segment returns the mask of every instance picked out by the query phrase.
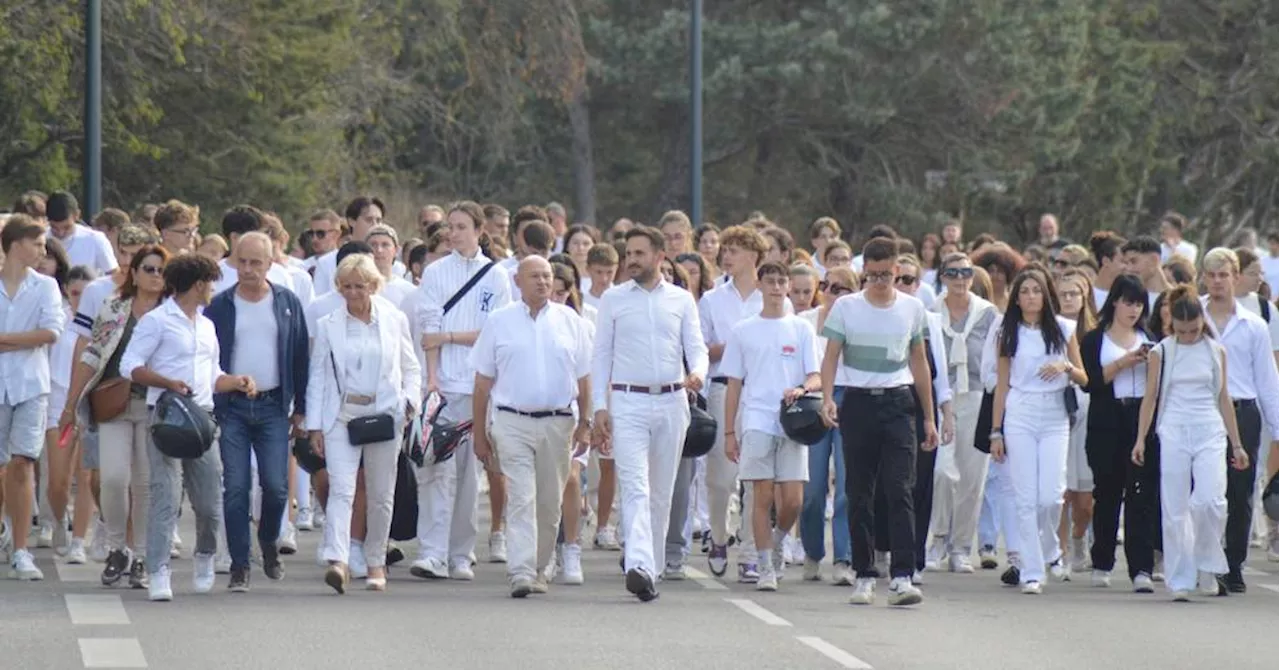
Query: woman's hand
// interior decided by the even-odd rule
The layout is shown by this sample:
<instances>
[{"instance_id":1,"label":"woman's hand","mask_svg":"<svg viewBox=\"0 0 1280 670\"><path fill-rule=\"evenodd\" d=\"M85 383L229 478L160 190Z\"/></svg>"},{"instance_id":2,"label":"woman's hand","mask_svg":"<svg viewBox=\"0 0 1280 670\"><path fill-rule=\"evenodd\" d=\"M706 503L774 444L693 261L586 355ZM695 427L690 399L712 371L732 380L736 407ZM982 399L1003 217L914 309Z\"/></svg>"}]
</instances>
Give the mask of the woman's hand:
<instances>
[{"instance_id":1,"label":"woman's hand","mask_svg":"<svg viewBox=\"0 0 1280 670\"><path fill-rule=\"evenodd\" d=\"M1232 450L1231 463L1233 468L1237 470L1244 470L1248 468L1250 461L1247 451L1241 446L1235 446Z\"/></svg>"},{"instance_id":2,"label":"woman's hand","mask_svg":"<svg viewBox=\"0 0 1280 670\"><path fill-rule=\"evenodd\" d=\"M325 443L323 433L322 431L309 431L309 439L312 451L321 457L325 457Z\"/></svg>"},{"instance_id":3,"label":"woman's hand","mask_svg":"<svg viewBox=\"0 0 1280 670\"><path fill-rule=\"evenodd\" d=\"M1063 374L1069 369L1070 363L1066 361L1055 361L1046 363L1039 369L1038 374L1039 378L1044 381L1051 381Z\"/></svg>"},{"instance_id":4,"label":"woman's hand","mask_svg":"<svg viewBox=\"0 0 1280 670\"><path fill-rule=\"evenodd\" d=\"M1131 459L1134 464L1141 467L1145 465L1145 445L1141 440L1134 445L1131 454Z\"/></svg>"},{"instance_id":5,"label":"woman's hand","mask_svg":"<svg viewBox=\"0 0 1280 670\"><path fill-rule=\"evenodd\" d=\"M1002 435L994 435L990 437L990 449L992 459L999 463L1004 463L1007 455L1003 437Z\"/></svg>"},{"instance_id":6,"label":"woman's hand","mask_svg":"<svg viewBox=\"0 0 1280 670\"><path fill-rule=\"evenodd\" d=\"M68 404L61 413L57 427L60 433L68 426L75 426L77 423L76 419L75 408Z\"/></svg>"}]
</instances>

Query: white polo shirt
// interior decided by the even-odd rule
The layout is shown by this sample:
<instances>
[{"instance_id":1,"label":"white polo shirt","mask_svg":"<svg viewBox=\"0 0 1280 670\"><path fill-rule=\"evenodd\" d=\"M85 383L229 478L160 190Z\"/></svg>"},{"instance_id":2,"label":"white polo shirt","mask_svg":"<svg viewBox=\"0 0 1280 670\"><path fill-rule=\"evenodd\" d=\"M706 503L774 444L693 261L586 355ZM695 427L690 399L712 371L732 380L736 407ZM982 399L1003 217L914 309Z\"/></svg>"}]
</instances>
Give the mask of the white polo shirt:
<instances>
[{"instance_id":1,"label":"white polo shirt","mask_svg":"<svg viewBox=\"0 0 1280 670\"><path fill-rule=\"evenodd\" d=\"M742 409L742 427L744 431L753 430L777 436L785 436L779 418L783 395L787 390L802 385L808 375L820 372L820 361L817 351L817 339L812 326L805 318L789 314L780 318L767 318L757 315L737 324L731 331L720 366L721 373L730 378L743 380Z\"/></svg>"},{"instance_id":2,"label":"white polo shirt","mask_svg":"<svg viewBox=\"0 0 1280 670\"><path fill-rule=\"evenodd\" d=\"M592 345L587 322L570 307L549 301L533 316L527 302L513 302L490 314L470 354L470 362L478 374L494 379L492 402L495 407L507 407L526 412L569 409L578 396L578 380L589 375L592 361Z\"/></svg>"},{"instance_id":3,"label":"white polo shirt","mask_svg":"<svg viewBox=\"0 0 1280 670\"><path fill-rule=\"evenodd\" d=\"M147 367L159 375L186 383L192 392L193 400L200 406L209 410L213 407L213 387L217 378L225 374L219 363L220 349L213 322L202 314L197 314L194 319L188 317L171 297L139 319L120 362L121 375L131 379L136 368ZM154 405L164 389L149 386L147 394L147 404Z\"/></svg>"},{"instance_id":4,"label":"white polo shirt","mask_svg":"<svg viewBox=\"0 0 1280 670\"><path fill-rule=\"evenodd\" d=\"M83 265L92 268L100 274L110 273L118 267L114 251L107 237L103 233L78 223L73 225L70 234L65 238L59 238L50 227L50 234L61 243L67 254L69 262L72 267Z\"/></svg>"},{"instance_id":5,"label":"white polo shirt","mask_svg":"<svg viewBox=\"0 0 1280 670\"><path fill-rule=\"evenodd\" d=\"M26 276L12 296L0 281L0 333L19 333L40 330L52 331L57 339L65 328L66 316L56 280L28 268ZM39 347L0 353L0 404L14 406L31 399L51 392L50 345L43 345Z\"/></svg>"}]
</instances>

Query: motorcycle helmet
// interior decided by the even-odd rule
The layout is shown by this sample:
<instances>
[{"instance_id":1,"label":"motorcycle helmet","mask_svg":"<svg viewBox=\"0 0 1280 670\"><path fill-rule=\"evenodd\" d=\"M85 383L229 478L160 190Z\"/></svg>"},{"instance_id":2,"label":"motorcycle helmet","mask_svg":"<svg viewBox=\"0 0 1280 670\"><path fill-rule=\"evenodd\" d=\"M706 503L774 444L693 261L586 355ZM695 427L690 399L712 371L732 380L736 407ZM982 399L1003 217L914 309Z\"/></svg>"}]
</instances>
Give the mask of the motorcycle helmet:
<instances>
[{"instance_id":1,"label":"motorcycle helmet","mask_svg":"<svg viewBox=\"0 0 1280 670\"><path fill-rule=\"evenodd\" d=\"M829 429L823 421L821 412L822 402L822 394L805 394L790 405L781 405L779 420L784 432L788 438L795 442L805 445L813 445L820 441L827 433Z\"/></svg>"},{"instance_id":2,"label":"motorcycle helmet","mask_svg":"<svg viewBox=\"0 0 1280 670\"><path fill-rule=\"evenodd\" d=\"M304 436L293 439L292 452L298 464L303 470L309 474L314 474L326 468L326 463L325 458L314 451L311 446L310 439Z\"/></svg>"},{"instance_id":3,"label":"motorcycle helmet","mask_svg":"<svg viewBox=\"0 0 1280 670\"><path fill-rule=\"evenodd\" d=\"M150 433L154 444L161 453L168 457L182 459L193 459L201 457L212 445L216 436L216 425L212 417L190 397L166 390L158 398L151 415Z\"/></svg>"},{"instance_id":4,"label":"motorcycle helmet","mask_svg":"<svg viewBox=\"0 0 1280 670\"><path fill-rule=\"evenodd\" d=\"M714 445L716 437L717 425L715 418L706 411L704 403L700 403L700 396L694 395L690 400L690 422L686 434L682 454L682 458L697 458L710 452Z\"/></svg>"}]
</instances>

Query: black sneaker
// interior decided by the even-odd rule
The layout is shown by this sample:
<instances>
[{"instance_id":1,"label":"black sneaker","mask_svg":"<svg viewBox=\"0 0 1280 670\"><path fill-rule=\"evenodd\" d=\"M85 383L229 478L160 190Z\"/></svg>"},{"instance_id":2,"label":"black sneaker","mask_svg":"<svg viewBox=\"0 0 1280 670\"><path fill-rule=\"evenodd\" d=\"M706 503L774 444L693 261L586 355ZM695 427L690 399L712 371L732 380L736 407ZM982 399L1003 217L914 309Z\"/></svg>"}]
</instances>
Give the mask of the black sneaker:
<instances>
[{"instance_id":1,"label":"black sneaker","mask_svg":"<svg viewBox=\"0 0 1280 670\"><path fill-rule=\"evenodd\" d=\"M129 584L132 589L145 589L149 588L149 580L144 560L134 558L130 570Z\"/></svg>"},{"instance_id":2,"label":"black sneaker","mask_svg":"<svg viewBox=\"0 0 1280 670\"><path fill-rule=\"evenodd\" d=\"M653 580L649 575L638 569L632 569L626 573L626 587L629 592L635 595L642 602L648 602L658 598L659 595L654 586Z\"/></svg>"},{"instance_id":3,"label":"black sneaker","mask_svg":"<svg viewBox=\"0 0 1280 670\"><path fill-rule=\"evenodd\" d=\"M284 569L279 557L278 553L274 547L269 547L263 549L263 571L267 578L273 581L278 581L284 578Z\"/></svg>"},{"instance_id":4,"label":"black sneaker","mask_svg":"<svg viewBox=\"0 0 1280 670\"><path fill-rule=\"evenodd\" d=\"M130 560L128 555L122 550L117 549L110 552L107 558L105 566L101 576L101 583L105 586L114 586L130 568Z\"/></svg>"},{"instance_id":5,"label":"black sneaker","mask_svg":"<svg viewBox=\"0 0 1280 670\"><path fill-rule=\"evenodd\" d=\"M1231 570L1226 575L1219 578L1220 584L1225 585L1226 589L1231 593L1236 593L1241 594L1246 593L1247 587L1241 571L1237 570Z\"/></svg>"},{"instance_id":6,"label":"black sneaker","mask_svg":"<svg viewBox=\"0 0 1280 670\"><path fill-rule=\"evenodd\" d=\"M1017 586L1020 582L1020 569L1015 565L1010 565L1008 569L1001 575L1001 582L1008 586Z\"/></svg>"},{"instance_id":7,"label":"black sneaker","mask_svg":"<svg viewBox=\"0 0 1280 670\"><path fill-rule=\"evenodd\" d=\"M385 566L389 567L403 561L406 557L402 549L396 545L392 544L389 544L386 554Z\"/></svg>"},{"instance_id":8,"label":"black sneaker","mask_svg":"<svg viewBox=\"0 0 1280 670\"><path fill-rule=\"evenodd\" d=\"M245 593L249 591L250 572L248 567L236 567L232 569L228 588L231 593Z\"/></svg>"}]
</instances>

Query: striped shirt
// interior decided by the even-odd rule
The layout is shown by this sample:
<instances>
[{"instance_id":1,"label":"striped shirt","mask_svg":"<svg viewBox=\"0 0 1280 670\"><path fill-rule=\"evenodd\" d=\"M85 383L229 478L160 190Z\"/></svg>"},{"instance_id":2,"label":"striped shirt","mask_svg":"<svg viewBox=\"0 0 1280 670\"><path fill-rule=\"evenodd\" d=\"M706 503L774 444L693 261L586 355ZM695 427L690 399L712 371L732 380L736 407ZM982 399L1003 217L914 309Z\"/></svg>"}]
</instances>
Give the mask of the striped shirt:
<instances>
[{"instance_id":1,"label":"striped shirt","mask_svg":"<svg viewBox=\"0 0 1280 670\"><path fill-rule=\"evenodd\" d=\"M489 314L511 302L511 284L507 271L499 265L492 268L446 315L443 310L445 303L477 272L492 261L478 251L472 258L465 258L457 250L431 264L424 270L419 289L423 296L417 308L423 334L480 331ZM442 392L469 394L473 392L475 371L469 360L471 346L458 344L444 344L441 348L437 378Z\"/></svg>"},{"instance_id":2,"label":"striped shirt","mask_svg":"<svg viewBox=\"0 0 1280 670\"><path fill-rule=\"evenodd\" d=\"M865 294L861 293L840 297L832 308L824 324L823 337L842 343L842 364L849 368L849 384L858 388L891 388L913 383L913 376L909 367L911 347L924 339L927 325L926 310L918 299L896 291L894 302L886 307L879 307L867 301Z\"/></svg>"}]
</instances>

